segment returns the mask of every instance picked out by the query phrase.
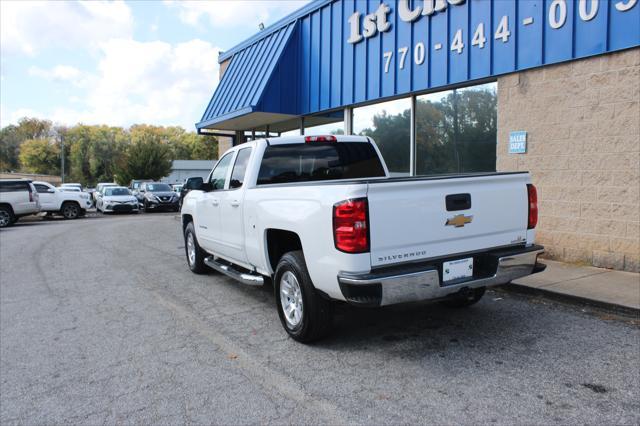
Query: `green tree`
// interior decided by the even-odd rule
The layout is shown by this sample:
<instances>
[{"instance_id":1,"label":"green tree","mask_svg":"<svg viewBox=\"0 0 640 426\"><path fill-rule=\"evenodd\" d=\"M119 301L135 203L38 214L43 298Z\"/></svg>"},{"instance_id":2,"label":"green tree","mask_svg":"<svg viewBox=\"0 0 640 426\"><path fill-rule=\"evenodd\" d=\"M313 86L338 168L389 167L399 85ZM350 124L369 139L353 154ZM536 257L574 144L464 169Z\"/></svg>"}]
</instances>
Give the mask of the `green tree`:
<instances>
[{"instance_id":1,"label":"green tree","mask_svg":"<svg viewBox=\"0 0 640 426\"><path fill-rule=\"evenodd\" d=\"M174 159L208 160L215 159L217 158L217 151L218 145L217 138L210 136L199 135L193 132L186 132L180 136L178 143L182 146L186 148L185 150L188 156L179 157L175 155Z\"/></svg>"},{"instance_id":2,"label":"green tree","mask_svg":"<svg viewBox=\"0 0 640 426\"><path fill-rule=\"evenodd\" d=\"M409 172L410 144L410 110L408 109L401 113L393 115L389 115L385 110L373 117L373 128L364 129L360 134L374 139L378 146L389 170L393 172Z\"/></svg>"},{"instance_id":3,"label":"green tree","mask_svg":"<svg viewBox=\"0 0 640 426\"><path fill-rule=\"evenodd\" d=\"M131 139L131 143L126 150L124 155L118 164L116 180L122 184L126 184L132 179L150 179L157 180L169 174L171 169L172 151L171 147L167 142L167 135L160 126L135 125L130 129Z\"/></svg>"},{"instance_id":4,"label":"green tree","mask_svg":"<svg viewBox=\"0 0 640 426\"><path fill-rule=\"evenodd\" d=\"M21 145L19 159L23 169L28 172L39 174L58 174L60 170L59 168L60 160L60 151L59 146L55 143L45 139L32 139L24 141Z\"/></svg>"},{"instance_id":5,"label":"green tree","mask_svg":"<svg viewBox=\"0 0 640 426\"><path fill-rule=\"evenodd\" d=\"M51 121L34 118L21 118L17 125L10 125L3 128L0 132L0 170L17 170L20 166L19 158L20 150L20 146L25 140L48 138L53 136Z\"/></svg>"},{"instance_id":6,"label":"green tree","mask_svg":"<svg viewBox=\"0 0 640 426\"><path fill-rule=\"evenodd\" d=\"M0 171L11 171L19 169L19 149L20 145L23 141L19 134L17 126L13 125L2 128L0 132Z\"/></svg>"},{"instance_id":7,"label":"green tree","mask_svg":"<svg viewBox=\"0 0 640 426\"><path fill-rule=\"evenodd\" d=\"M60 138L64 138L65 147L68 151L68 168L67 173L74 181L78 181L84 184L93 184L99 181L108 181L112 180L117 167L116 163L124 152L129 142L129 134L120 127L78 125L71 128L65 129L60 134Z\"/></svg>"}]
</instances>

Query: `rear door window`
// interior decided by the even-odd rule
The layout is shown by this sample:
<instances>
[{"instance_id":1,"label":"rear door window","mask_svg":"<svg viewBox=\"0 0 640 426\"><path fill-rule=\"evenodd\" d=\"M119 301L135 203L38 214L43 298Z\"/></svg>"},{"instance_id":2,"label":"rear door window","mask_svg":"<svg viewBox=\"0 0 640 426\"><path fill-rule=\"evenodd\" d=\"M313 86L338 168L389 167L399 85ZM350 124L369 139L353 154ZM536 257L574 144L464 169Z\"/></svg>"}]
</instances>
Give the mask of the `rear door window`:
<instances>
[{"instance_id":1,"label":"rear door window","mask_svg":"<svg viewBox=\"0 0 640 426\"><path fill-rule=\"evenodd\" d=\"M261 165L258 178L258 185L281 183L364 178L385 176L384 169L376 151L370 143L356 142L346 142L330 143L320 142L318 143L309 143L278 145L272 145L266 148Z\"/></svg>"},{"instance_id":2,"label":"rear door window","mask_svg":"<svg viewBox=\"0 0 640 426\"><path fill-rule=\"evenodd\" d=\"M248 163L251 153L251 148L246 148L238 151L238 152L232 173L230 183L230 188L233 189L242 187L247 168Z\"/></svg>"},{"instance_id":3,"label":"rear door window","mask_svg":"<svg viewBox=\"0 0 640 426\"><path fill-rule=\"evenodd\" d=\"M0 181L0 192L10 192L29 191L29 183L27 182L4 182Z\"/></svg>"}]
</instances>

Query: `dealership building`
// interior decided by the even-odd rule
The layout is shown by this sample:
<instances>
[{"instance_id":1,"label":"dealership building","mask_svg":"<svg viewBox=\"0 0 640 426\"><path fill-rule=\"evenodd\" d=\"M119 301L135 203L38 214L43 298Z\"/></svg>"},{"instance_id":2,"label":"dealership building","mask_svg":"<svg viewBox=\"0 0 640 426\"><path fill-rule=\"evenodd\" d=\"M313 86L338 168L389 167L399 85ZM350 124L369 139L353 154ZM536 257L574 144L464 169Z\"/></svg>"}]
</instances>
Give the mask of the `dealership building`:
<instances>
[{"instance_id":1,"label":"dealership building","mask_svg":"<svg viewBox=\"0 0 640 426\"><path fill-rule=\"evenodd\" d=\"M220 81L197 127L200 133L219 135L220 154L231 146L257 138L290 134L357 134L370 136L376 141L392 174L398 176L501 171L530 171L539 196L538 241L546 247L548 258L634 272L640 272L640 0L316 0L219 56Z\"/></svg>"}]
</instances>

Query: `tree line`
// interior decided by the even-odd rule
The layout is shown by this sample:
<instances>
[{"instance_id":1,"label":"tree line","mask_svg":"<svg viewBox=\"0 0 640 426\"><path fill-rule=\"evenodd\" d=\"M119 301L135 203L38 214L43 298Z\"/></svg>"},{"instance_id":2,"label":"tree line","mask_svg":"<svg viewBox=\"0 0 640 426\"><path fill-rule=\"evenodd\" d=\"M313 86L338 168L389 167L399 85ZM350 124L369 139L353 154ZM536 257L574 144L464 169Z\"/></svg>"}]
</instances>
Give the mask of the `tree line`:
<instances>
[{"instance_id":1,"label":"tree line","mask_svg":"<svg viewBox=\"0 0 640 426\"><path fill-rule=\"evenodd\" d=\"M116 181L121 184L126 184L132 179L159 179L170 174L172 160L188 160L192 159L207 160L217 158L217 139L212 136L199 135L176 126L167 127L138 124L127 128L97 125L54 126L51 121L34 118L23 118L15 125L9 125L0 129L0 171L17 171L27 173L57 175L61 174L63 148L65 161L65 180L91 185L101 181Z\"/></svg>"}]
</instances>

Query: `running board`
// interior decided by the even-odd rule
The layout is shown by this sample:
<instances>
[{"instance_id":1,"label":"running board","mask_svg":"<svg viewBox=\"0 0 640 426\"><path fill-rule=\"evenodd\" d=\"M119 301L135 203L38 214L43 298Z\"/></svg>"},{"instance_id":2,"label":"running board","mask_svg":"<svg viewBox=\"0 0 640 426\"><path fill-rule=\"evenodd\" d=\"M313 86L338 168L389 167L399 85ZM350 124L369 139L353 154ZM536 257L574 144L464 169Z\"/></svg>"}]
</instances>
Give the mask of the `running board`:
<instances>
[{"instance_id":1,"label":"running board","mask_svg":"<svg viewBox=\"0 0 640 426\"><path fill-rule=\"evenodd\" d=\"M217 262L212 255L204 259L204 263L211 268L246 285L256 286L260 286L264 284L264 278L260 275L249 273L239 271L229 264Z\"/></svg>"}]
</instances>

